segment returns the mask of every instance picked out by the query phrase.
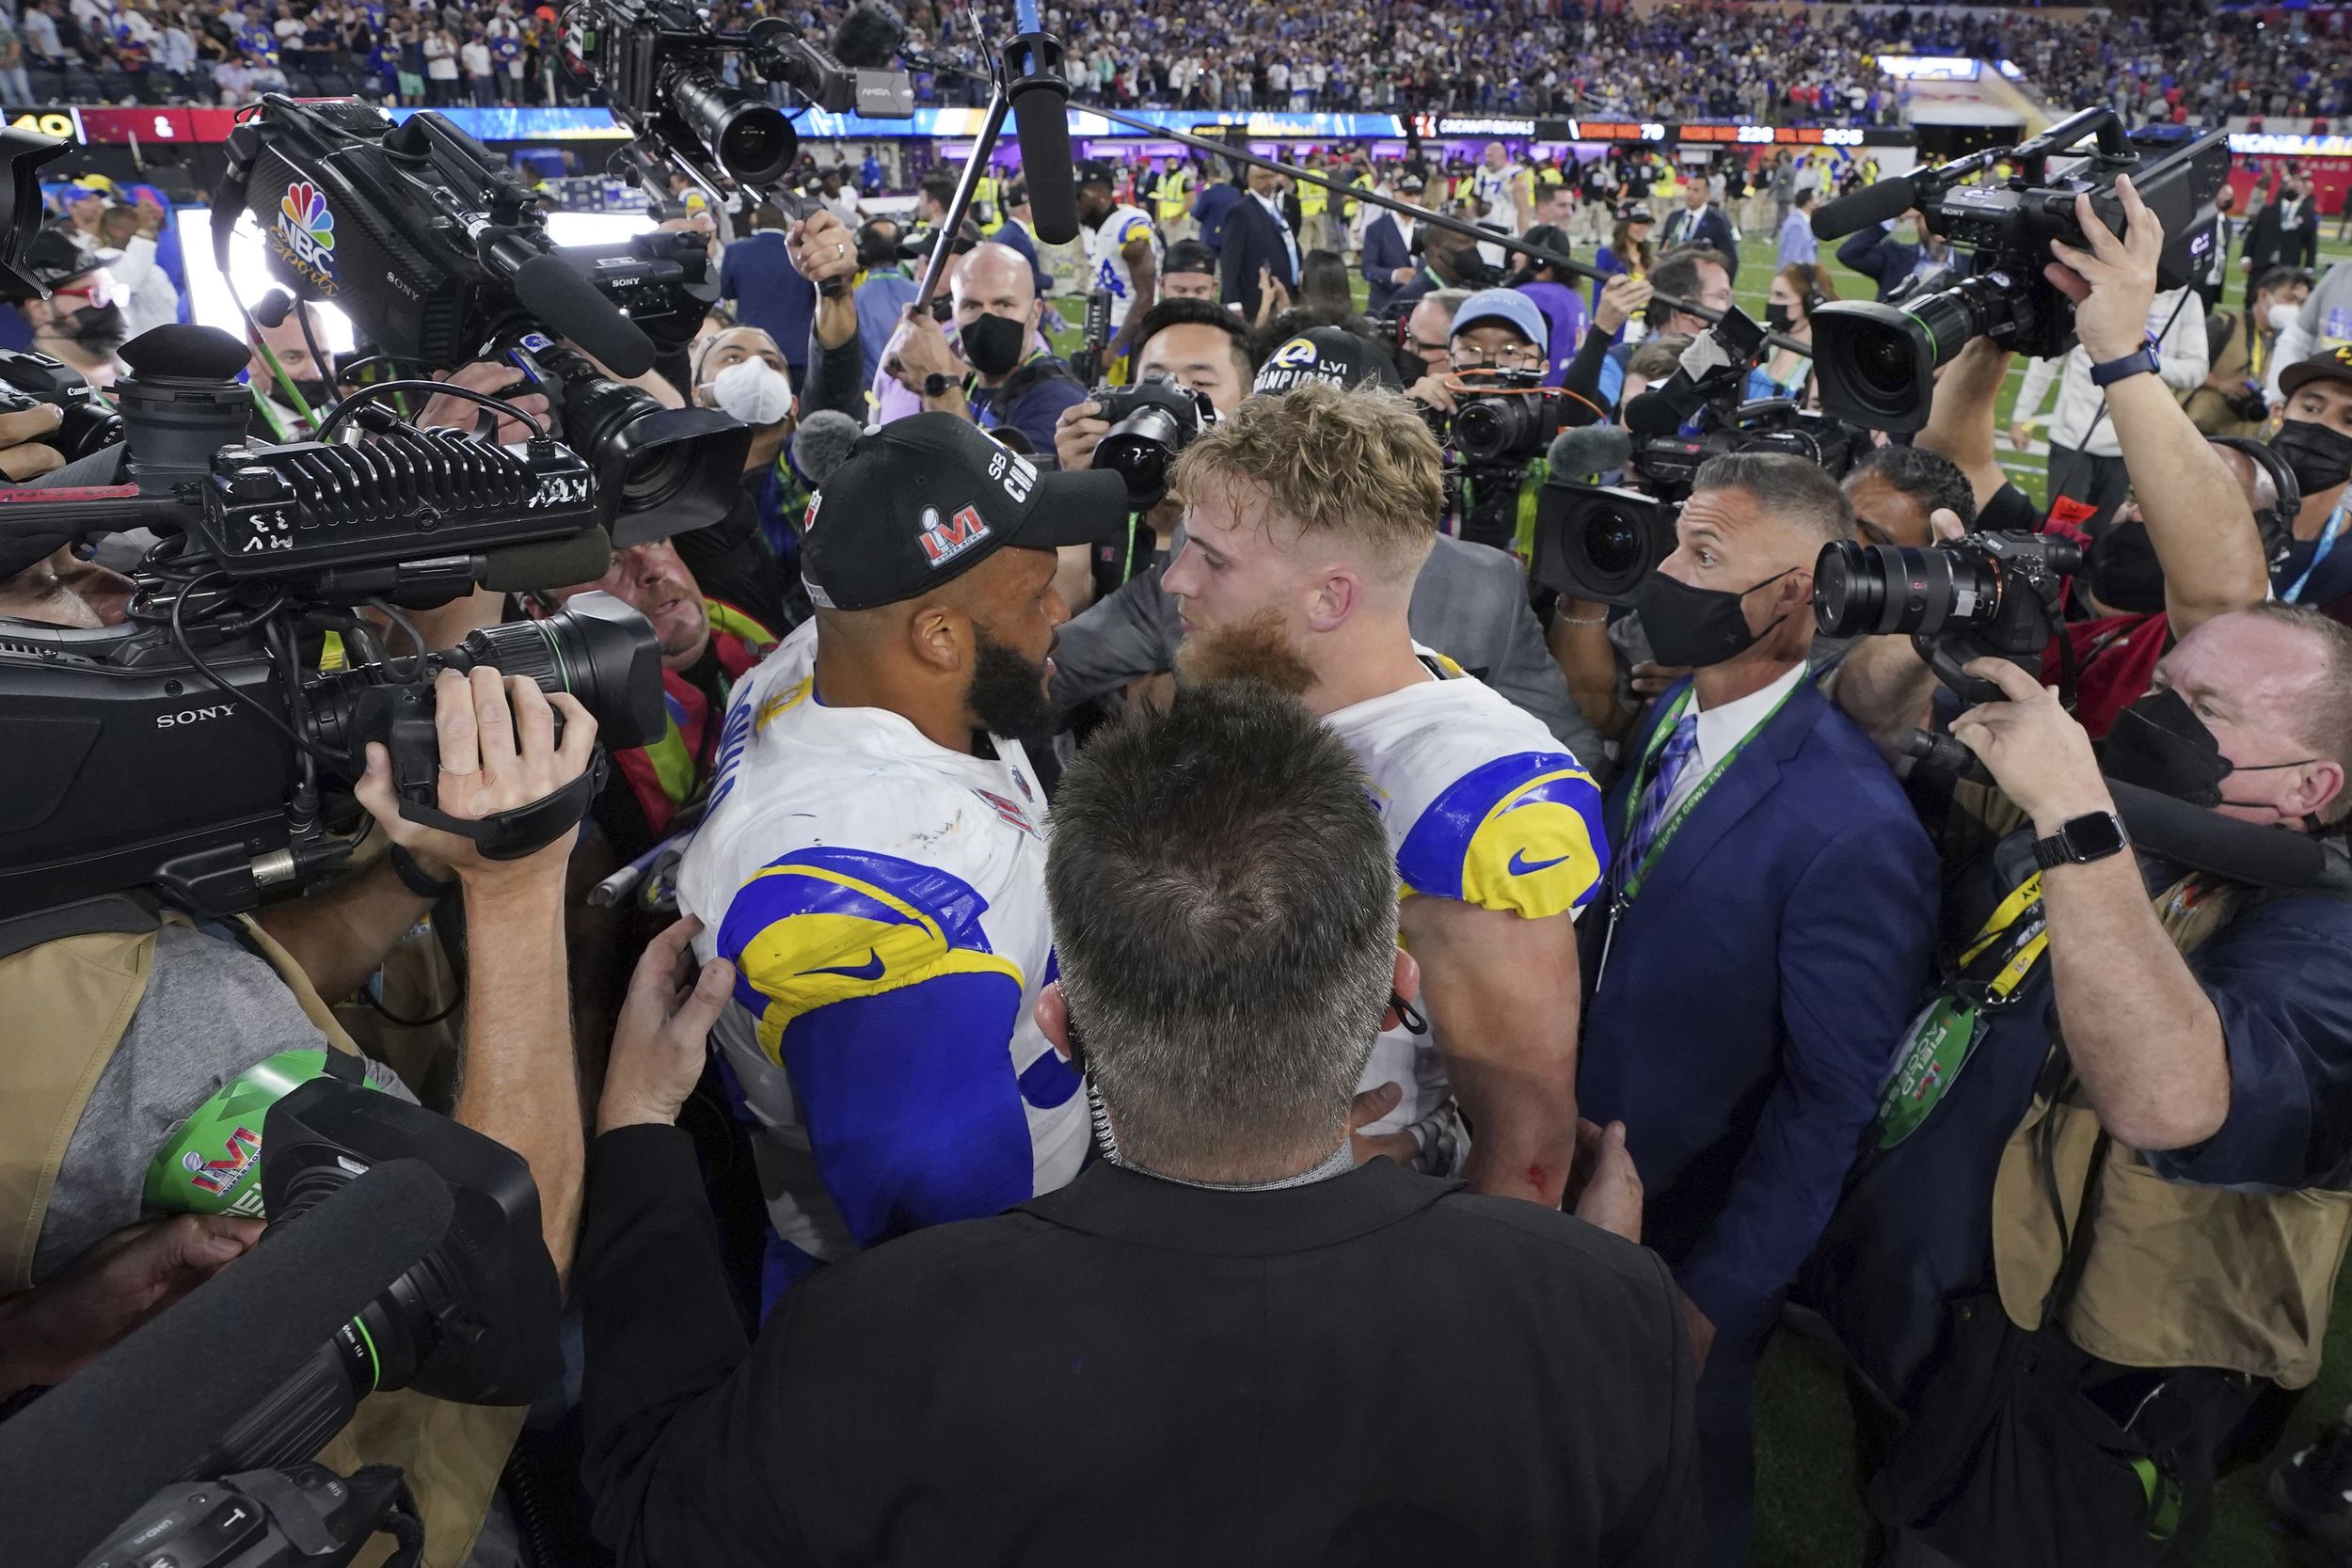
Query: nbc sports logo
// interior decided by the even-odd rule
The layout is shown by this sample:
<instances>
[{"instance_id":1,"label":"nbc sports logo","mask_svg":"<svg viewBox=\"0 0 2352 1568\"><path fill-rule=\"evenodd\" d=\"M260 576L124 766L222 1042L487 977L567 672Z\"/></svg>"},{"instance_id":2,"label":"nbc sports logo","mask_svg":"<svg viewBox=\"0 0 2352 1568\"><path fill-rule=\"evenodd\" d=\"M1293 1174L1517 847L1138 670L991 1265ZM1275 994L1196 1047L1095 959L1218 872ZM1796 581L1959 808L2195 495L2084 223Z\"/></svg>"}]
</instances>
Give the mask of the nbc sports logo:
<instances>
[{"instance_id":1,"label":"nbc sports logo","mask_svg":"<svg viewBox=\"0 0 2352 1568\"><path fill-rule=\"evenodd\" d=\"M335 244L334 218L321 191L311 182L306 181L292 183L281 198L277 231L298 259L323 271L330 269Z\"/></svg>"},{"instance_id":2,"label":"nbc sports logo","mask_svg":"<svg viewBox=\"0 0 2352 1568\"><path fill-rule=\"evenodd\" d=\"M938 568L989 537L991 531L973 506L966 505L943 523L936 509L926 507L921 514L921 542L932 567Z\"/></svg>"}]
</instances>

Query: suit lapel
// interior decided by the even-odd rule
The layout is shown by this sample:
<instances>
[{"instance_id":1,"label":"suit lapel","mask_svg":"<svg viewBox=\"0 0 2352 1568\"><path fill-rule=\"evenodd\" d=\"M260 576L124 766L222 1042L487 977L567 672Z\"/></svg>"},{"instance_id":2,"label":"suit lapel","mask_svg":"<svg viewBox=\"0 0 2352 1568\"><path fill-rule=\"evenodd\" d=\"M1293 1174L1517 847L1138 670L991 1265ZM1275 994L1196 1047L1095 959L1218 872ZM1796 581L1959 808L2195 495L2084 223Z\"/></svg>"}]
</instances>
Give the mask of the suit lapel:
<instances>
[{"instance_id":1,"label":"suit lapel","mask_svg":"<svg viewBox=\"0 0 2352 1568\"><path fill-rule=\"evenodd\" d=\"M1746 743L1727 768L1692 807L1678 831L1642 883L1635 904L1673 897L1683 883L1708 862L1716 848L1764 800L1779 781L1784 764L1799 750L1818 716L1816 710L1824 701L1808 677Z\"/></svg>"}]
</instances>

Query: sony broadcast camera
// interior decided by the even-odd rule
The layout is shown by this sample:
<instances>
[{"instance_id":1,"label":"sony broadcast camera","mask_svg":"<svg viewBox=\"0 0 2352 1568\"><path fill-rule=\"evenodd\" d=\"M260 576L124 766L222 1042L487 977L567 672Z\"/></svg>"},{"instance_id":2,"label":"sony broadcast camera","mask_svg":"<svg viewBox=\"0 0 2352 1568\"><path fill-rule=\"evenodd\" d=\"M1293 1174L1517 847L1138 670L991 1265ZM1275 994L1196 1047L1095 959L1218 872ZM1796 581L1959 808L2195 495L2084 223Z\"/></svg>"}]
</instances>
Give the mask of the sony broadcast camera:
<instances>
[{"instance_id":1,"label":"sony broadcast camera","mask_svg":"<svg viewBox=\"0 0 2352 1568\"><path fill-rule=\"evenodd\" d=\"M1675 375L1627 403L1623 428L1594 426L1569 432L1553 443L1547 483L1538 490L1532 578L1538 587L1614 606L1633 604L1643 580L1677 547L1677 519L1701 466L1713 457L1742 452L1774 452L1799 456L1841 478L1857 450L1854 433L1837 420L1804 412L1786 398L1746 400L1749 374L1767 344L1765 330L1735 307L1686 351ZM1594 483L1598 476L1622 469L1628 483Z\"/></svg>"},{"instance_id":2,"label":"sony broadcast camera","mask_svg":"<svg viewBox=\"0 0 2352 1568\"><path fill-rule=\"evenodd\" d=\"M612 749L644 745L664 729L658 643L641 615L605 594L581 595L551 621L492 626L439 656L392 657L358 605L379 605L392 620L485 586L521 590L595 580L611 560L596 475L581 457L543 433L506 447L479 433L419 428L356 400L342 405L370 436L358 443L248 444L245 345L215 328L172 325L151 330L121 350L132 371L114 389L124 428L120 483L0 491L0 558L8 573L95 533L153 531L123 624L95 629L11 622L0 626L0 751L17 760L0 775L0 920L135 888L154 888L183 906L218 915L252 908L268 893L292 892L340 866L366 827L351 794L371 740L386 743L407 816L471 836L492 856L520 856L565 832L587 808L598 773L519 813L460 824L436 811L433 673L485 663L580 697Z\"/></svg>"},{"instance_id":3,"label":"sony broadcast camera","mask_svg":"<svg viewBox=\"0 0 2352 1568\"><path fill-rule=\"evenodd\" d=\"M1866 428L1915 432L1928 420L1935 371L1978 336L2031 357L2064 355L2075 340L2073 304L2044 276L2053 240L2088 249L2076 214L2076 198L2089 195L2095 215L2120 237L2127 226L2114 180L2123 174L2163 227L2165 241L2157 273L2160 289L2184 288L2203 273L2215 243L2213 200L2229 175L2228 135L2153 125L2126 135L2113 108L2082 111L2030 140L1881 182L1829 204L1814 218L1816 234L1832 240L1915 206L1928 228L1968 255L1958 283L1899 303L1836 302L1813 311L1815 360L1824 411ZM2055 175L2048 165L2094 135L2095 150ZM2005 183L1968 183L2005 159L2017 170Z\"/></svg>"}]
</instances>

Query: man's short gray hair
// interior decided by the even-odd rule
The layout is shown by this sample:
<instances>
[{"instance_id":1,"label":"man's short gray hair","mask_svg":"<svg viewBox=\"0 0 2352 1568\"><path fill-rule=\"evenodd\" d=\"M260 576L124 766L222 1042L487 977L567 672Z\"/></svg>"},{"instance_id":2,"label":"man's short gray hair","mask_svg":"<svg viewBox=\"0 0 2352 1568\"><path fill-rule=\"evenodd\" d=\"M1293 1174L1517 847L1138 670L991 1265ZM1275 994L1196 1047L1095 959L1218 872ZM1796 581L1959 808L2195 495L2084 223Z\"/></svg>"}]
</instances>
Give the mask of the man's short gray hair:
<instances>
[{"instance_id":1,"label":"man's short gray hair","mask_svg":"<svg viewBox=\"0 0 2352 1568\"><path fill-rule=\"evenodd\" d=\"M1738 452L1712 457L1700 467L1692 480L1692 493L1732 487L1750 493L1766 515L1787 522L1824 544L1855 537L1854 513L1838 482L1819 465L1793 454L1772 452Z\"/></svg>"},{"instance_id":2,"label":"man's short gray hair","mask_svg":"<svg viewBox=\"0 0 2352 1568\"><path fill-rule=\"evenodd\" d=\"M1123 1151L1145 1168L1261 1167L1269 1157L1336 1144L1391 993L1397 917L1396 878L1387 836L1359 766L1343 741L1295 700L1251 682L1227 681L1184 688L1168 714L1133 718L1096 736L1071 766L1055 799L1046 880L1061 983L1089 1071Z\"/></svg>"}]
</instances>

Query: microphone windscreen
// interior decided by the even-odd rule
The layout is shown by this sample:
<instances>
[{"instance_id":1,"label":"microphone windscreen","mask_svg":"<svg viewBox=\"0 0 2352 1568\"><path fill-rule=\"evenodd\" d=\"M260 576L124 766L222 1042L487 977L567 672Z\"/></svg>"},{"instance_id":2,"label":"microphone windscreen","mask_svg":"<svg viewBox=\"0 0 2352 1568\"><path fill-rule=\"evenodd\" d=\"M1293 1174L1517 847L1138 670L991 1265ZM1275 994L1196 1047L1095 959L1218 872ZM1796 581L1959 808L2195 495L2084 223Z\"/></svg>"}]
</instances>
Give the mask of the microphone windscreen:
<instances>
[{"instance_id":1,"label":"microphone windscreen","mask_svg":"<svg viewBox=\"0 0 2352 1568\"><path fill-rule=\"evenodd\" d=\"M854 417L829 409L814 412L802 420L791 440L791 459L794 466L812 486L821 486L848 457L864 431Z\"/></svg>"},{"instance_id":2,"label":"microphone windscreen","mask_svg":"<svg viewBox=\"0 0 2352 1568\"><path fill-rule=\"evenodd\" d=\"M1909 179L1899 176L1884 180L1827 202L1813 213L1810 224L1818 239L1837 239L1871 225L1898 217L1917 204L1916 189Z\"/></svg>"},{"instance_id":3,"label":"microphone windscreen","mask_svg":"<svg viewBox=\"0 0 2352 1568\"><path fill-rule=\"evenodd\" d=\"M164 1487L203 1458L221 1434L301 1370L331 1335L446 1237L453 1212L448 1186L420 1161L377 1164L294 1222L273 1227L262 1243L0 1428L0 1517L8 1521L8 1561L70 1564L79 1560Z\"/></svg>"},{"instance_id":4,"label":"microphone windscreen","mask_svg":"<svg viewBox=\"0 0 2352 1568\"><path fill-rule=\"evenodd\" d=\"M596 582L605 577L612 566L612 546L609 535L603 528L593 528L568 538L508 546L485 552L481 584L494 592L516 593L560 589Z\"/></svg>"},{"instance_id":5,"label":"microphone windscreen","mask_svg":"<svg viewBox=\"0 0 2352 1568\"><path fill-rule=\"evenodd\" d=\"M602 363L616 376L628 378L644 374L654 367L655 350L652 341L564 257L543 251L522 263L515 272L513 285L517 301L554 334L566 339Z\"/></svg>"},{"instance_id":6,"label":"microphone windscreen","mask_svg":"<svg viewBox=\"0 0 2352 1568\"><path fill-rule=\"evenodd\" d=\"M1631 459L1633 445L1631 436L1623 428L1606 425L1594 425L1563 431L1551 443L1547 458L1549 475L1581 479L1623 468Z\"/></svg>"},{"instance_id":7,"label":"microphone windscreen","mask_svg":"<svg viewBox=\"0 0 2352 1568\"><path fill-rule=\"evenodd\" d=\"M1012 99L1025 185L1029 194L1033 227L1037 239L1055 245L1076 240L1080 226L1075 198L1075 177L1068 127L1068 85L1049 78L1022 87Z\"/></svg>"},{"instance_id":8,"label":"microphone windscreen","mask_svg":"<svg viewBox=\"0 0 2352 1568\"><path fill-rule=\"evenodd\" d=\"M843 17L831 36L830 52L841 65L855 69L879 69L890 65L907 37L907 26L893 8L877 0L860 0Z\"/></svg>"},{"instance_id":9,"label":"microphone windscreen","mask_svg":"<svg viewBox=\"0 0 2352 1568\"><path fill-rule=\"evenodd\" d=\"M230 380L246 368L250 356L246 344L226 331L199 325L170 323L153 327L122 344L119 355L136 376L181 378L216 382Z\"/></svg>"}]
</instances>

